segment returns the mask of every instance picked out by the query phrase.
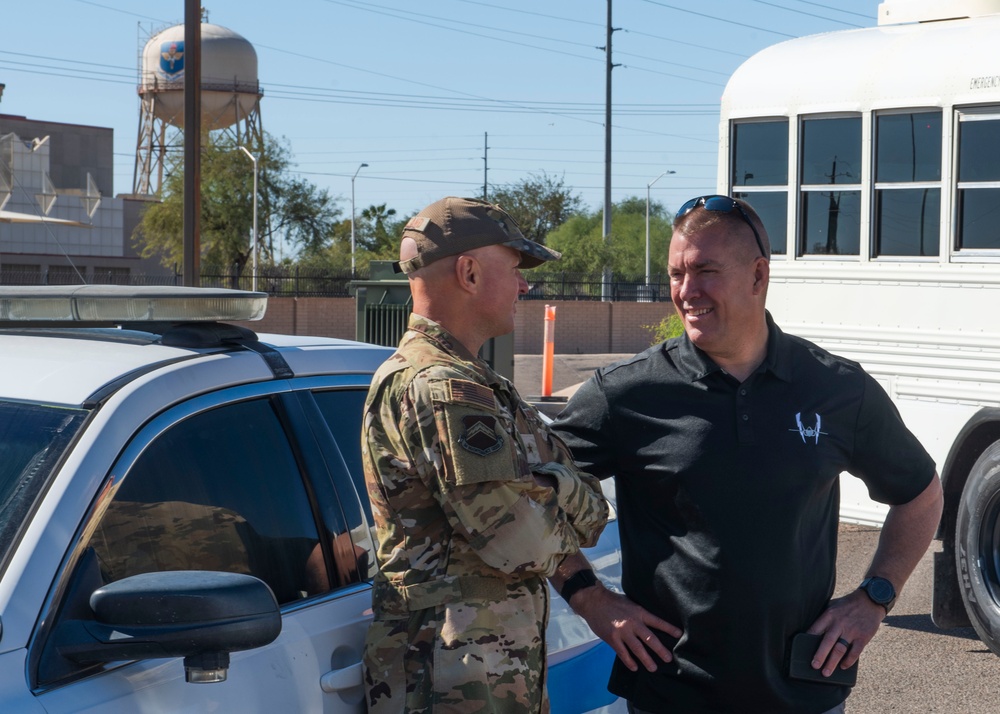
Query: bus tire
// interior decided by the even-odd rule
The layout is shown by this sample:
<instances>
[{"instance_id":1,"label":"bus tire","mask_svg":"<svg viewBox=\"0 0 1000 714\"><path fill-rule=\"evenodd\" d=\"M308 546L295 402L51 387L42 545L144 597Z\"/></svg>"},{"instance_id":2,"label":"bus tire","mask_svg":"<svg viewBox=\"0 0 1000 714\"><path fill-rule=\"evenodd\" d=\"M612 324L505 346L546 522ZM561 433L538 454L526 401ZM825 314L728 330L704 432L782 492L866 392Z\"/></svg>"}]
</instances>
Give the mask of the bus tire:
<instances>
[{"instance_id":1,"label":"bus tire","mask_svg":"<svg viewBox=\"0 0 1000 714\"><path fill-rule=\"evenodd\" d=\"M955 536L955 552L960 593L971 622L981 639L995 654L1000 655L1000 440L990 445L973 465L958 505Z\"/></svg>"}]
</instances>

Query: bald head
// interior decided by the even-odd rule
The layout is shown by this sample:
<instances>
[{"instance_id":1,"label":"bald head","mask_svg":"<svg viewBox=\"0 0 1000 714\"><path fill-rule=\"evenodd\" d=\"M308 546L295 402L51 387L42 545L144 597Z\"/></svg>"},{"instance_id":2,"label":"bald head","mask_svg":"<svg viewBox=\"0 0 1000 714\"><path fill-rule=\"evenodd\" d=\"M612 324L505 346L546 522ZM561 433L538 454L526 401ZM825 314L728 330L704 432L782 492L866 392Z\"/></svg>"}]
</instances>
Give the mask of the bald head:
<instances>
[{"instance_id":1,"label":"bald head","mask_svg":"<svg viewBox=\"0 0 1000 714\"><path fill-rule=\"evenodd\" d=\"M514 329L514 317L518 297L527 291L527 285L519 269L522 257L519 251L503 245L495 244L471 249L456 255L443 257L408 273L413 301L413 312L428 318L440 324L459 340L473 355L487 339L509 333ZM413 247L407 247L404 240L400 253L403 259Z\"/></svg>"}]
</instances>

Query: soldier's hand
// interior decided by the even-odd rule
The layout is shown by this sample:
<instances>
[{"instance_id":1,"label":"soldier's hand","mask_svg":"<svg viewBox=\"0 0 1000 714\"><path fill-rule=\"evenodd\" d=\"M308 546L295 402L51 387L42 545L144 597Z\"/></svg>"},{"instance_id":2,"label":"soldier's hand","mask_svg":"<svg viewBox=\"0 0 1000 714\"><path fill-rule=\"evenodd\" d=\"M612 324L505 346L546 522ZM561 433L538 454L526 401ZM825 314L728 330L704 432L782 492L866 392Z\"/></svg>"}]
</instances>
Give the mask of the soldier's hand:
<instances>
[{"instance_id":1,"label":"soldier's hand","mask_svg":"<svg viewBox=\"0 0 1000 714\"><path fill-rule=\"evenodd\" d=\"M672 653L662 642L654 630L660 631L676 639L683 633L680 629L651 613L622 594L612 592L600 584L577 591L572 597L570 604L573 610L585 619L594 632L614 649L621 661L632 671L638 671L637 659L650 673L657 670L657 664L654 655L664 662L673 661Z\"/></svg>"}]
</instances>

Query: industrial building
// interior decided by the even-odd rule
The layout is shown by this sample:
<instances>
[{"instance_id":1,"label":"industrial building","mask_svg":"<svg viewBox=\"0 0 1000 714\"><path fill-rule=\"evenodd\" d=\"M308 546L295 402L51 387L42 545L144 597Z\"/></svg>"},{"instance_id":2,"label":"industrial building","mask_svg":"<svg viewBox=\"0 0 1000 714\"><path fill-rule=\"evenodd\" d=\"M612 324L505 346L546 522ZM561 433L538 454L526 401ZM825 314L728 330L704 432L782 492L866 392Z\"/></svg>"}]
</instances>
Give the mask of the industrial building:
<instances>
[{"instance_id":1,"label":"industrial building","mask_svg":"<svg viewBox=\"0 0 1000 714\"><path fill-rule=\"evenodd\" d=\"M134 273L165 273L156 260L143 260L135 248L131 237L148 197L113 194L113 129L37 120L0 113L0 284L128 283Z\"/></svg>"}]
</instances>

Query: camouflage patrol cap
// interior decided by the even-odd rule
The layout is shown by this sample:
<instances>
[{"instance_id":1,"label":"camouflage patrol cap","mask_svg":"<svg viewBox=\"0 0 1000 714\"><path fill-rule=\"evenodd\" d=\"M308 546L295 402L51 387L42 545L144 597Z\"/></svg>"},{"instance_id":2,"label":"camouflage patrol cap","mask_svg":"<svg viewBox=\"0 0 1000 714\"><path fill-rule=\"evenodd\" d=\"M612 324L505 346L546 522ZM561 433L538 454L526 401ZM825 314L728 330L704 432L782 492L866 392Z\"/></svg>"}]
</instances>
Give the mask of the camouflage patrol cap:
<instances>
[{"instance_id":1,"label":"camouflage patrol cap","mask_svg":"<svg viewBox=\"0 0 1000 714\"><path fill-rule=\"evenodd\" d=\"M447 197L428 206L406 224L401 237L414 239L418 253L408 260L399 262L397 272L411 273L439 259L484 246L499 244L518 250L523 257L518 267L525 269L535 267L546 261L560 258L561 254L523 236L513 219L500 207L485 201L469 198Z\"/></svg>"}]
</instances>

